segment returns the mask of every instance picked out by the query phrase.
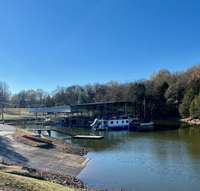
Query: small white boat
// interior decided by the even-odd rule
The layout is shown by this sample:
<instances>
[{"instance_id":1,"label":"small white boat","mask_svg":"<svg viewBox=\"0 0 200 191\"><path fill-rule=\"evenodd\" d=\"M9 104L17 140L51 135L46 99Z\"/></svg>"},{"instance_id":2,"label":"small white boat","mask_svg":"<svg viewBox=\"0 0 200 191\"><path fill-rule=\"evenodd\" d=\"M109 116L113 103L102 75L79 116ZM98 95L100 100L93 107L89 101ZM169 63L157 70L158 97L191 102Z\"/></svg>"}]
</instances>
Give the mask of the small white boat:
<instances>
[{"instance_id":1,"label":"small white boat","mask_svg":"<svg viewBox=\"0 0 200 191\"><path fill-rule=\"evenodd\" d=\"M150 131L154 130L154 122L150 121L152 122L145 122L147 123L143 122L139 123L139 125L137 129L139 131Z\"/></svg>"}]
</instances>

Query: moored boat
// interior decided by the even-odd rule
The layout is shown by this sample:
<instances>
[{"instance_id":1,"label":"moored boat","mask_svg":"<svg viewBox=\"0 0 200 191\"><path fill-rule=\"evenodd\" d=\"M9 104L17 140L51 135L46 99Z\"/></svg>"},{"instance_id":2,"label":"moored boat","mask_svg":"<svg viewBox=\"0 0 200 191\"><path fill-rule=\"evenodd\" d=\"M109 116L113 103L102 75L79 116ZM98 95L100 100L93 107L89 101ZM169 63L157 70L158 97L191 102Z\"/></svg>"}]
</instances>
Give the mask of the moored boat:
<instances>
[{"instance_id":1,"label":"moored boat","mask_svg":"<svg viewBox=\"0 0 200 191\"><path fill-rule=\"evenodd\" d=\"M124 117L119 117L117 118L105 119L101 118L103 119L98 119L96 118L92 124L90 126L92 129L97 130L129 130L129 129L131 125L132 120L133 120L132 118Z\"/></svg>"},{"instance_id":2,"label":"moored boat","mask_svg":"<svg viewBox=\"0 0 200 191\"><path fill-rule=\"evenodd\" d=\"M137 118L119 117L118 118L104 119L103 118L101 119L96 118L90 126L92 129L101 131L106 130L122 130L139 131L150 131L154 130L154 122L152 121L146 122L142 122L137 119Z\"/></svg>"},{"instance_id":3,"label":"moored boat","mask_svg":"<svg viewBox=\"0 0 200 191\"><path fill-rule=\"evenodd\" d=\"M52 141L45 138L41 138L40 136L30 135L25 135L21 136L32 141L38 142L38 143L53 144L53 142Z\"/></svg>"},{"instance_id":4,"label":"moored boat","mask_svg":"<svg viewBox=\"0 0 200 191\"><path fill-rule=\"evenodd\" d=\"M138 127L137 130L138 131L153 131L154 129L154 122L152 121L148 122L141 122Z\"/></svg>"}]
</instances>

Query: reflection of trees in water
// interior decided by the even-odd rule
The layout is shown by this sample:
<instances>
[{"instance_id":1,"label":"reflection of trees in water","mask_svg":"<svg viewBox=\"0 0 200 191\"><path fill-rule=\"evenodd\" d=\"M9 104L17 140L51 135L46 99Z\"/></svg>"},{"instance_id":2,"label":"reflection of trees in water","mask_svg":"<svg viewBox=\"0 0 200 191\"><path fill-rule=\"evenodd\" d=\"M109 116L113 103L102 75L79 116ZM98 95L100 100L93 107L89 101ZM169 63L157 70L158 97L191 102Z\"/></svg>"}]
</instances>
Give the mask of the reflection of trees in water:
<instances>
[{"instance_id":1,"label":"reflection of trees in water","mask_svg":"<svg viewBox=\"0 0 200 191\"><path fill-rule=\"evenodd\" d=\"M146 168L151 171L157 174L162 173L160 174L166 173L166 178L176 178L176 176L181 176L178 178L189 179L199 182L200 174L200 146L200 128L181 128L177 130L164 131L158 132L133 132L121 131L117 132L113 131L107 132L98 132L98 134L103 135L106 139L93 141L89 140L81 140L76 142L83 146L91 147L97 151L106 151L106 157L108 158L114 154L116 160L113 162L122 162L128 164L140 165L141 165L141 169ZM100 153L101 157L103 158L104 153ZM129 168L128 165L125 167Z\"/></svg>"},{"instance_id":2,"label":"reflection of trees in water","mask_svg":"<svg viewBox=\"0 0 200 191\"><path fill-rule=\"evenodd\" d=\"M92 148L95 150L113 149L119 145L126 142L127 146L130 144L137 144L137 140L140 139L140 145L141 149L144 149L144 153L147 150L153 152L155 156L163 160L168 159L172 156L177 159L180 158L183 152L188 152L190 156L195 159L200 159L200 151L199 147L200 141L200 128L196 128L190 127L192 128L181 128L177 130L164 131L158 132L149 132L141 133L122 131L97 132L98 135L103 135L105 139L99 140L75 140L75 142L84 146ZM130 151L131 149L133 147L130 147Z\"/></svg>"},{"instance_id":3,"label":"reflection of trees in water","mask_svg":"<svg viewBox=\"0 0 200 191\"><path fill-rule=\"evenodd\" d=\"M182 141L183 139L185 143L185 145L187 148L188 153L190 154L189 156L194 159L199 160L200 158L200 146L199 148L200 142L200 128L198 127L191 127L187 128L179 129L179 133L181 137Z\"/></svg>"},{"instance_id":4,"label":"reflection of trees in water","mask_svg":"<svg viewBox=\"0 0 200 191\"><path fill-rule=\"evenodd\" d=\"M186 164L191 166L191 165L195 167L195 163L199 161L200 157L200 128L192 127L190 128L179 128L181 129L171 131L153 132L144 136L143 144L147 145L142 147L144 153L146 152L150 154L152 158L153 156L162 165L166 164L171 163L172 160L177 161L177 165ZM198 172L200 172L200 166L198 166Z\"/></svg>"},{"instance_id":5,"label":"reflection of trees in water","mask_svg":"<svg viewBox=\"0 0 200 191\"><path fill-rule=\"evenodd\" d=\"M152 132L139 132L117 131L109 131L107 132L103 131L97 132L93 132L90 130L81 129L71 130L79 134L90 134L101 135L105 138L101 140L71 140L75 143L98 151L105 150L111 150L118 149L119 145L123 145L121 149L129 150L134 152L134 150L138 151L139 150L144 153L150 153L152 157L156 158L164 163L168 160L178 160L182 161L184 156L195 160L200 159L200 151L199 147L200 143L200 128L194 127L190 127L186 126L181 128L177 130L173 130Z\"/></svg>"},{"instance_id":6,"label":"reflection of trees in water","mask_svg":"<svg viewBox=\"0 0 200 191\"><path fill-rule=\"evenodd\" d=\"M104 136L104 139L98 140L73 140L73 143L76 143L82 146L83 146L96 150L96 151L108 149L112 149L113 148L119 144L126 142L129 137L129 132L127 131L111 131L105 132L107 131L102 131L100 132L99 132L94 133L100 135Z\"/></svg>"},{"instance_id":7,"label":"reflection of trees in water","mask_svg":"<svg viewBox=\"0 0 200 191\"><path fill-rule=\"evenodd\" d=\"M200 161L199 163L200 157L200 128L196 126L192 126L188 128L183 128L179 129L179 133L182 140L184 140L185 145L185 149L187 152L188 162L190 166L193 171L194 173L195 171L195 177L194 175L193 180L194 178L199 180L200 170Z\"/></svg>"}]
</instances>

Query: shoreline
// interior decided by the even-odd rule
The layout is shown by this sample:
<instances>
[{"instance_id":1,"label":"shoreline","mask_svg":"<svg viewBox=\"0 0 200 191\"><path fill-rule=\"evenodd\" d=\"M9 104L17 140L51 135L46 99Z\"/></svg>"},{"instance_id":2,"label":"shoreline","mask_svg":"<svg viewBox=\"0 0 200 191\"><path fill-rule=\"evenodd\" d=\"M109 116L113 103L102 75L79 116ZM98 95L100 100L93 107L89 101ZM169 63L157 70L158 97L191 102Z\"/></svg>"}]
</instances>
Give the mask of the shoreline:
<instances>
[{"instance_id":1,"label":"shoreline","mask_svg":"<svg viewBox=\"0 0 200 191\"><path fill-rule=\"evenodd\" d=\"M191 117L187 117L189 118L184 118L180 120L181 122L186 123L190 125L193 125L200 126L200 119L194 119Z\"/></svg>"},{"instance_id":2,"label":"shoreline","mask_svg":"<svg viewBox=\"0 0 200 191\"><path fill-rule=\"evenodd\" d=\"M51 148L41 148L34 145L27 144L27 143L22 141L22 135L24 130L17 134L16 132L21 130L20 128L13 126L4 124L0 124L0 163L9 166L18 166L27 171L25 176L32 176L32 173L38 175L35 177L43 178L46 180L52 180L61 184L62 184L62 180L66 184L73 187L81 189L86 189L86 185L80 180L76 178L85 167L89 161L89 157L83 156L86 152L81 150L84 149L70 144L65 144L55 140L55 147Z\"/></svg>"}]
</instances>

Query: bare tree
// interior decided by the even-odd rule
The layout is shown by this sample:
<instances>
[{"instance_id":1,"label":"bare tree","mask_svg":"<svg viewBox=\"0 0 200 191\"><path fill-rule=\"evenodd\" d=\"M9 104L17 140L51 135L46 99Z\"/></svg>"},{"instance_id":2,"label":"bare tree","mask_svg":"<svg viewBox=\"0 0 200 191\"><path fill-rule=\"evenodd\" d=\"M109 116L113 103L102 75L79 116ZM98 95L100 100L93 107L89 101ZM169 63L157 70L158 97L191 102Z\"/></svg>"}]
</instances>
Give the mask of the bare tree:
<instances>
[{"instance_id":1,"label":"bare tree","mask_svg":"<svg viewBox=\"0 0 200 191\"><path fill-rule=\"evenodd\" d=\"M4 82L0 81L0 101L1 111L2 121L4 124L4 109L5 105L8 105L9 97L10 94L8 85Z\"/></svg>"}]
</instances>

